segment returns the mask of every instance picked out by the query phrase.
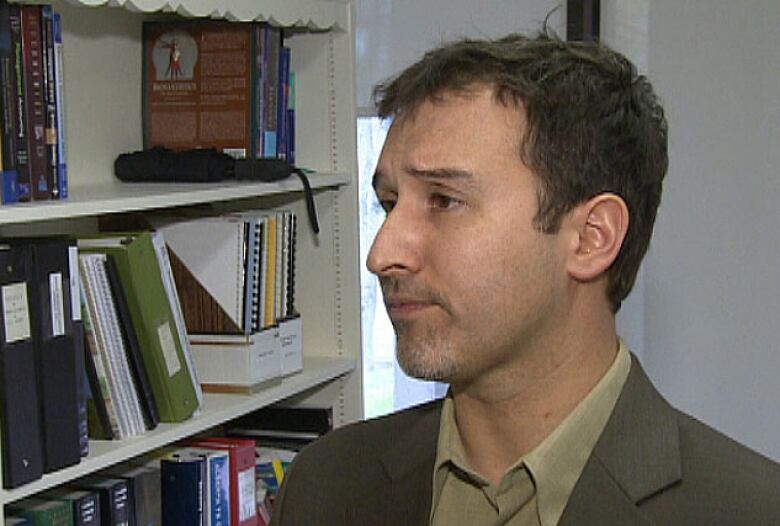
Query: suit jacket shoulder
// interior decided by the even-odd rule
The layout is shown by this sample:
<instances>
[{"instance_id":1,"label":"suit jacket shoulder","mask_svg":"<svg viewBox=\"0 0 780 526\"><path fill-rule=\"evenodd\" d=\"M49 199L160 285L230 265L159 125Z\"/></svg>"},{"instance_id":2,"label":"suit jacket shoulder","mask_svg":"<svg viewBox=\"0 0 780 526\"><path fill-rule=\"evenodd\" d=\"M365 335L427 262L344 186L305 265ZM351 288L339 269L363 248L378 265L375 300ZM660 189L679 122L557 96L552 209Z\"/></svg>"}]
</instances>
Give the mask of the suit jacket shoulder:
<instances>
[{"instance_id":1,"label":"suit jacket shoulder","mask_svg":"<svg viewBox=\"0 0 780 526\"><path fill-rule=\"evenodd\" d=\"M780 523L780 466L669 405L651 384L636 358L632 357L631 372L613 412L570 498L560 524L708 524L731 525Z\"/></svg>"},{"instance_id":2,"label":"suit jacket shoulder","mask_svg":"<svg viewBox=\"0 0 780 526\"><path fill-rule=\"evenodd\" d=\"M317 525L350 524L426 524L431 499L432 477L441 407L439 400L387 416L349 425L332 431L299 453L285 476L285 483L275 505L272 525L296 524Z\"/></svg>"}]
</instances>

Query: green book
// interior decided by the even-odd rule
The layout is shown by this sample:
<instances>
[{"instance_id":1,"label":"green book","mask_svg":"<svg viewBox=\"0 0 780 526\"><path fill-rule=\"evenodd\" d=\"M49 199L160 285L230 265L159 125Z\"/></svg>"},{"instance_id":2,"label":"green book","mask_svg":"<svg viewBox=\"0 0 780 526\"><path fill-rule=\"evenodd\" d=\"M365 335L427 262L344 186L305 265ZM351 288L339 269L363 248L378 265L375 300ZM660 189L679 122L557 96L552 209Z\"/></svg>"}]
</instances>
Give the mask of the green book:
<instances>
[{"instance_id":1,"label":"green book","mask_svg":"<svg viewBox=\"0 0 780 526\"><path fill-rule=\"evenodd\" d=\"M166 422L181 422L190 417L200 404L199 385L193 368L186 335L177 321L175 309L181 309L177 303L173 306L164 281L165 277L157 256L151 232L134 232L82 238L77 242L81 252L101 252L109 254L113 257L124 290L132 321L137 333L139 346L161 421Z\"/></svg>"},{"instance_id":2,"label":"green book","mask_svg":"<svg viewBox=\"0 0 780 526\"><path fill-rule=\"evenodd\" d=\"M73 526L73 522L72 509L69 503L55 500L44 500L33 498L28 498L8 505L8 509L14 514L27 519L35 526Z\"/></svg>"}]
</instances>

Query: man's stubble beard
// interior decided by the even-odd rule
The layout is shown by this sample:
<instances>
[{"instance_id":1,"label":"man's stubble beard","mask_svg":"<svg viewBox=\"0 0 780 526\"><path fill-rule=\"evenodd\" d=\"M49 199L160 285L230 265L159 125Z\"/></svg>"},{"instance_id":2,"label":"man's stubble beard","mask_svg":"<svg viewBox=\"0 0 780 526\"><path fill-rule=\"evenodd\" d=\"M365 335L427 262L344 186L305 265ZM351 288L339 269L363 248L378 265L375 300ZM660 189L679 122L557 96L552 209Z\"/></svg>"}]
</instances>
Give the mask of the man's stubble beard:
<instances>
[{"instance_id":1,"label":"man's stubble beard","mask_svg":"<svg viewBox=\"0 0 780 526\"><path fill-rule=\"evenodd\" d=\"M456 377L461 367L454 352L454 347L447 335L442 333L441 329L429 326L412 329L407 322L393 323L396 334L396 347L397 359L400 367L407 375L421 380L449 382ZM412 335L415 332L422 333Z\"/></svg>"}]
</instances>

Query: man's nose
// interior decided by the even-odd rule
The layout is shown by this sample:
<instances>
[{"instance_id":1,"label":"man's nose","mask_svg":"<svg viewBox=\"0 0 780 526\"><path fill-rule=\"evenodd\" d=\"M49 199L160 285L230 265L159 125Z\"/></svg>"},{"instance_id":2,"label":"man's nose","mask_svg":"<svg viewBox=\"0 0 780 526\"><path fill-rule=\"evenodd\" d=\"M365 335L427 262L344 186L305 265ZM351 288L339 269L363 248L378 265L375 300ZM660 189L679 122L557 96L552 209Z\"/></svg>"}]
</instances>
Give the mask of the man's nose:
<instances>
[{"instance_id":1,"label":"man's nose","mask_svg":"<svg viewBox=\"0 0 780 526\"><path fill-rule=\"evenodd\" d=\"M389 276L400 276L407 273L414 273L418 271L421 265L424 234L424 225L415 210L408 204L403 204L399 201L396 205L388 214L373 243L367 259L367 268L373 273L380 277Z\"/></svg>"}]
</instances>

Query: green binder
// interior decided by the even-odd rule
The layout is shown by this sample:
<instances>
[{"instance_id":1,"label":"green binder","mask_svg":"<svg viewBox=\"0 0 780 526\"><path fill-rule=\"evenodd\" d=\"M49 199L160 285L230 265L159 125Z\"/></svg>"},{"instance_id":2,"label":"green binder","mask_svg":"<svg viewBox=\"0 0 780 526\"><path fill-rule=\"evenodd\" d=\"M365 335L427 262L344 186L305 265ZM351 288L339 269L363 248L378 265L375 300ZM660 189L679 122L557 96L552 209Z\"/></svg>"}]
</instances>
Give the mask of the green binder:
<instances>
[{"instance_id":1,"label":"green binder","mask_svg":"<svg viewBox=\"0 0 780 526\"><path fill-rule=\"evenodd\" d=\"M96 251L111 254L115 261L120 280L124 288L133 324L136 329L142 357L149 378L161 421L166 422L180 422L188 419L199 406L199 398L196 391L195 380L190 373L190 357L185 354L187 342L180 339L173 310L168 297L150 232L134 232L79 239L79 250L85 252Z\"/></svg>"}]
</instances>

